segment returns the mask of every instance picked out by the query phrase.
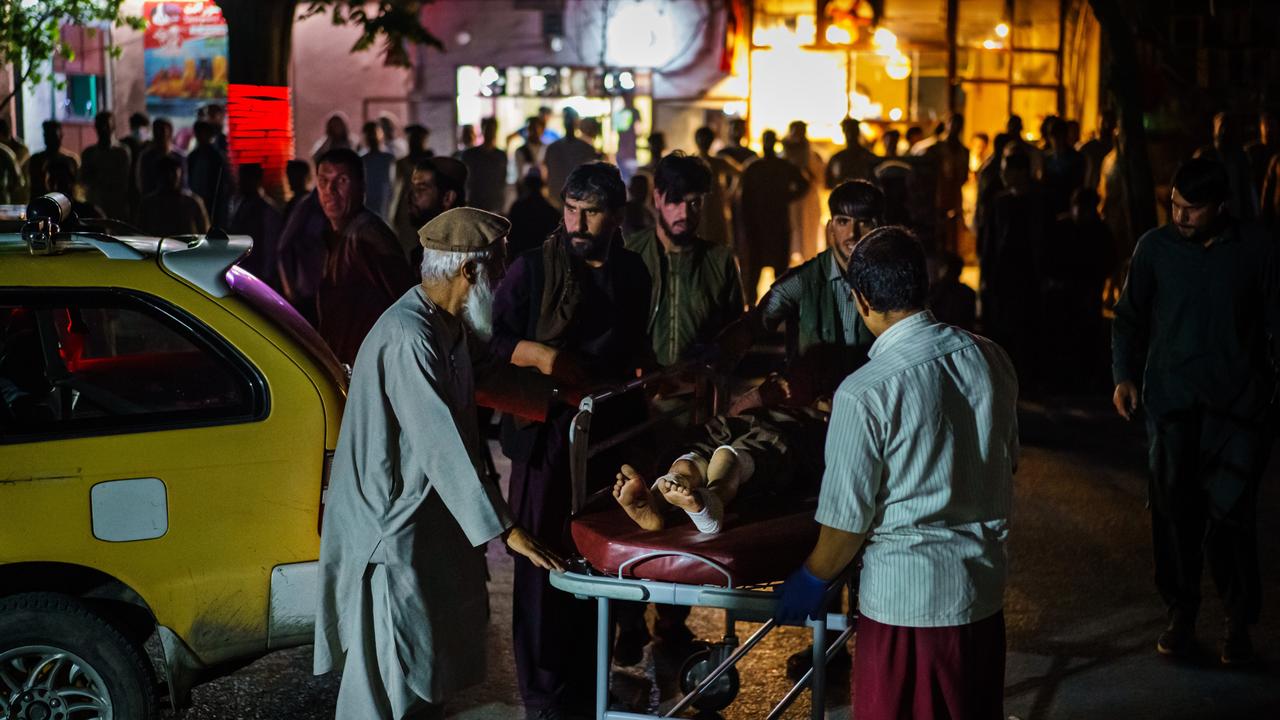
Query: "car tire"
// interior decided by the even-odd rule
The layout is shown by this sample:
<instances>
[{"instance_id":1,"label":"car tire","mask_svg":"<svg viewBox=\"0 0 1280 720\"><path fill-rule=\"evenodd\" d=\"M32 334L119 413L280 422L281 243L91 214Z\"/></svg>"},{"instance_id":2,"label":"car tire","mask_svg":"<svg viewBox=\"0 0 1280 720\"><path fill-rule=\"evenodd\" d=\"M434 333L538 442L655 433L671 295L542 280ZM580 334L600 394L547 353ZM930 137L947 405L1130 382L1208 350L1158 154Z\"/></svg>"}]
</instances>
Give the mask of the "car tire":
<instances>
[{"instance_id":1,"label":"car tire","mask_svg":"<svg viewBox=\"0 0 1280 720\"><path fill-rule=\"evenodd\" d=\"M50 718L68 718L68 703L95 704L104 707L98 716L115 720L153 720L159 715L154 669L144 651L88 605L74 597L53 593L25 593L0 599L0 674L8 674L0 679L0 716L27 717L19 709L38 703L44 704ZM27 691L9 689L22 673L48 678L49 686Z\"/></svg>"}]
</instances>

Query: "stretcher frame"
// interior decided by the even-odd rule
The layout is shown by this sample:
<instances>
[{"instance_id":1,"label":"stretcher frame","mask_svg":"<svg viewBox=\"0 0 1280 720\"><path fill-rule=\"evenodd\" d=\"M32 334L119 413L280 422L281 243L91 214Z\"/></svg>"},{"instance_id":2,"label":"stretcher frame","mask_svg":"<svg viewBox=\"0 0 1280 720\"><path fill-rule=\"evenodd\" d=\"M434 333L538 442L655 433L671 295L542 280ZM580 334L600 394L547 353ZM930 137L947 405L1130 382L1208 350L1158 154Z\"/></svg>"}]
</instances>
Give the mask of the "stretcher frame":
<instances>
[{"instance_id":1,"label":"stretcher frame","mask_svg":"<svg viewBox=\"0 0 1280 720\"><path fill-rule=\"evenodd\" d=\"M551 586L582 599L595 599L597 607L595 690L597 720L648 720L675 717L692 705L779 624L773 617L779 599L772 585L736 586L730 570L707 558L686 551L662 550L644 553L623 563L616 574L602 575L587 567L549 574ZM614 601L654 603L725 610L724 647L733 651L664 714L656 715L609 709L608 692L611 671L612 605ZM587 463L591 457L643 433L663 421L687 411L679 409L657 414L644 422L593 445L590 441L591 418L599 404L633 391L650 388L678 377L695 377L691 421L700 424L716 411L726 393L709 367L683 366L657 373L584 397L570 427L570 463L574 515L578 514L588 501ZM791 706L807 686L811 689L811 720L820 720L825 717L826 665L855 631L855 616L851 613L832 613L805 621L812 635L812 656L810 668L782 697L765 719L776 720ZM724 586L698 585L629 578L625 576L628 568L653 558L682 556L713 568L724 577ZM825 607L831 607L851 578L852 565L828 585ZM739 621L763 623L739 646L735 624Z\"/></svg>"}]
</instances>

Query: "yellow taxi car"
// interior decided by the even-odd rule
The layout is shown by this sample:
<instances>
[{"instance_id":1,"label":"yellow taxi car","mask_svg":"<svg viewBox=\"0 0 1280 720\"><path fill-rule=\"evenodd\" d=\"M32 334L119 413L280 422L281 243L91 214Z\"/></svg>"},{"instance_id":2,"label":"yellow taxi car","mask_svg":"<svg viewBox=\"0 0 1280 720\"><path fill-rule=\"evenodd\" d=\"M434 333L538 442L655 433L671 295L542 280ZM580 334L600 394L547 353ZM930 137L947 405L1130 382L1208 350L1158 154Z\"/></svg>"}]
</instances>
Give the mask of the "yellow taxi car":
<instances>
[{"instance_id":1,"label":"yellow taxi car","mask_svg":"<svg viewBox=\"0 0 1280 720\"><path fill-rule=\"evenodd\" d=\"M0 718L154 718L164 685L175 708L185 705L191 686L277 648L312 642L322 496L346 392L346 373L319 337L272 289L233 264L252 247L244 236L158 238L78 230L56 211L22 224L0 222ZM155 633L163 650L162 668L156 669L142 646Z\"/></svg>"}]
</instances>

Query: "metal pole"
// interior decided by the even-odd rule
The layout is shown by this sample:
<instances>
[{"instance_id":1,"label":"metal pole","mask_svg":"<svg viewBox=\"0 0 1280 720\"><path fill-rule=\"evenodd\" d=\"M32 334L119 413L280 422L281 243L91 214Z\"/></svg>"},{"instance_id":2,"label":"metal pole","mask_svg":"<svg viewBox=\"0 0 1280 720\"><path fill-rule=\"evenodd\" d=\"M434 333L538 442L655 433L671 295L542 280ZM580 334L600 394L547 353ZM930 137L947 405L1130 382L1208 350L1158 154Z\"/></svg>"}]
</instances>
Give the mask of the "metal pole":
<instances>
[{"instance_id":1,"label":"metal pole","mask_svg":"<svg viewBox=\"0 0 1280 720\"><path fill-rule=\"evenodd\" d=\"M610 642L611 636L610 599L601 596L597 601L597 656L596 679L596 720L604 720L608 707L608 691L610 675Z\"/></svg>"},{"instance_id":2,"label":"metal pole","mask_svg":"<svg viewBox=\"0 0 1280 720\"><path fill-rule=\"evenodd\" d=\"M784 696L768 715L765 720L777 720L793 703L805 687L809 685L814 672L812 666L802 677ZM829 661L841 646L845 644L854 631L854 627L849 627L842 632L835 643L827 651L824 661ZM825 699L822 699L822 705L825 711ZM810 698L813 702L817 701Z\"/></svg>"},{"instance_id":3,"label":"metal pole","mask_svg":"<svg viewBox=\"0 0 1280 720\"><path fill-rule=\"evenodd\" d=\"M957 70L957 45L959 0L948 0L946 21L947 65L948 111L954 114L957 110L956 104Z\"/></svg>"},{"instance_id":4,"label":"metal pole","mask_svg":"<svg viewBox=\"0 0 1280 720\"><path fill-rule=\"evenodd\" d=\"M810 621L813 630L812 649L812 663L811 668L813 673L811 689L811 720L823 720L825 703L827 649L826 644L826 614L825 611L820 619Z\"/></svg>"}]
</instances>

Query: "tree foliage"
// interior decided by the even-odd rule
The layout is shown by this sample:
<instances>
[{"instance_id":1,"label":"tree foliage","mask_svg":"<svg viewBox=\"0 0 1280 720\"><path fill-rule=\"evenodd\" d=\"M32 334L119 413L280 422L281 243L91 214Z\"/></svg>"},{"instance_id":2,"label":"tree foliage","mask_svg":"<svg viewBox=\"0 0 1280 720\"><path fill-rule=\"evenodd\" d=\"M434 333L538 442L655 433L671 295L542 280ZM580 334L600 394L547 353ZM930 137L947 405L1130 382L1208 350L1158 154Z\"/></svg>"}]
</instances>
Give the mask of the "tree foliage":
<instances>
[{"instance_id":1,"label":"tree foliage","mask_svg":"<svg viewBox=\"0 0 1280 720\"><path fill-rule=\"evenodd\" d=\"M38 83L46 80L46 63L57 55L67 60L74 60L74 51L61 36L61 26L68 24L84 26L91 32L96 32L94 25L106 22L114 26L126 25L140 30L145 26L144 18L126 15L120 10L124 0L42 0L32 3L21 0L0 0L0 67L11 65L16 69L16 82L11 90L0 102L0 110L6 108L22 84L29 82ZM110 44L106 49L114 58L120 54L120 47Z\"/></svg>"},{"instance_id":2,"label":"tree foliage","mask_svg":"<svg viewBox=\"0 0 1280 720\"><path fill-rule=\"evenodd\" d=\"M366 2L362 0L304 0L301 4L304 8L298 19L325 14L329 15L334 25L348 25L360 28L361 34L352 48L353 52L365 51L380 41L386 65L408 68L412 64L407 48L412 45L427 45L443 50L443 43L420 22L422 8L434 0L384 0L377 2Z\"/></svg>"}]
</instances>

